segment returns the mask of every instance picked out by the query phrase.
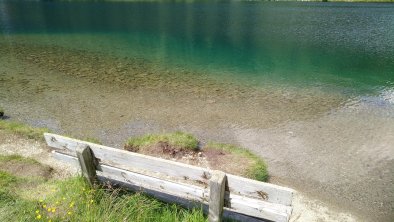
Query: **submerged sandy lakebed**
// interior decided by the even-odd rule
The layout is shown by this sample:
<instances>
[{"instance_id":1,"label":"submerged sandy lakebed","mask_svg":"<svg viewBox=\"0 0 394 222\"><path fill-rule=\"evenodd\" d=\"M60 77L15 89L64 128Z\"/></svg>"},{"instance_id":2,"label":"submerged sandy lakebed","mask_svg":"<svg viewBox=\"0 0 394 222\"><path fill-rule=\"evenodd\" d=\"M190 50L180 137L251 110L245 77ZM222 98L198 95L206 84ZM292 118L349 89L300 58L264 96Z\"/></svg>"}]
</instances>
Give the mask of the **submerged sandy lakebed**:
<instances>
[{"instance_id":1,"label":"submerged sandy lakebed","mask_svg":"<svg viewBox=\"0 0 394 222\"><path fill-rule=\"evenodd\" d=\"M265 87L250 86L246 83L227 80L219 81L208 74L196 74L184 68L167 69L147 60L132 57L120 58L82 50L22 43L0 44L0 104L7 112L12 120L17 120L36 126L47 127L56 133L100 138L104 144L121 148L128 137L148 133L181 130L195 134L204 143L212 140L242 145L265 159L269 167L272 182L291 187L323 202L337 213L350 213L360 221L391 221L394 217L394 92L384 91L377 95L354 98L315 87L303 88L286 88L273 85Z\"/></svg>"}]
</instances>

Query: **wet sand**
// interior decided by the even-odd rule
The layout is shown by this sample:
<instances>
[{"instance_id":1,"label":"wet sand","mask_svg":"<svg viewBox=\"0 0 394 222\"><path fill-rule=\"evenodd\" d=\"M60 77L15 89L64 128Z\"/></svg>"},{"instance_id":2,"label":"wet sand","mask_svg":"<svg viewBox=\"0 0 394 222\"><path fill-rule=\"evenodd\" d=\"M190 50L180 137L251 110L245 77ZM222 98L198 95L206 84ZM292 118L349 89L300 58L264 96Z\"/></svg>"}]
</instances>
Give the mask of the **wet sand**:
<instances>
[{"instance_id":1,"label":"wet sand","mask_svg":"<svg viewBox=\"0 0 394 222\"><path fill-rule=\"evenodd\" d=\"M78 50L72 50L51 46L16 44L12 47L2 44L0 48L0 106L4 107L12 119L22 121L32 125L48 127L54 132L82 137L97 137L105 144L121 148L127 137L154 132L181 130L193 133L204 142L212 140L238 144L250 149L261 156L267 161L273 182L289 186L318 198L344 212L350 212L359 217L360 221L392 221L394 217L394 100L394 92L383 92L375 97L350 98L338 93L324 91L318 88L301 89L280 87L257 88L243 83L234 83L230 79L221 81L204 74L197 75L184 69L164 69L149 61L137 58L119 58Z\"/></svg>"}]
</instances>

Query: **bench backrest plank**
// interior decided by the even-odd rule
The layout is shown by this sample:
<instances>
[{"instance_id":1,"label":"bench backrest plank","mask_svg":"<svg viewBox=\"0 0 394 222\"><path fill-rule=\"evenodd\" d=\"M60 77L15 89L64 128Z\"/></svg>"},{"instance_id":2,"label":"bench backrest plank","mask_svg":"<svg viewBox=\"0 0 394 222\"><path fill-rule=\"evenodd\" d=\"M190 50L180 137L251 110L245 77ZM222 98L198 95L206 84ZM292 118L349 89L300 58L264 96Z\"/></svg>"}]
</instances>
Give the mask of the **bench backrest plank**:
<instances>
[{"instance_id":1,"label":"bench backrest plank","mask_svg":"<svg viewBox=\"0 0 394 222\"><path fill-rule=\"evenodd\" d=\"M90 147L96 157L102 163L122 169L134 171L139 171L153 176L166 177L187 183L203 184L207 185L210 177L210 170L203 168L167 160L143 155L127 151L104 146L53 134L46 133L45 138L49 146L59 149L60 152L68 153L74 157L77 146L86 145ZM268 202L291 206L293 190L291 189L257 181L229 174L227 174L228 184L230 192L237 194L267 201Z\"/></svg>"},{"instance_id":2,"label":"bench backrest plank","mask_svg":"<svg viewBox=\"0 0 394 222\"><path fill-rule=\"evenodd\" d=\"M105 180L117 181L128 184L133 190L139 191L143 191L165 201L178 203L187 207L194 205L199 202L206 207L202 208L207 211L207 206L209 198L209 190L200 186L196 186L188 184L184 184L177 182L165 180L117 168L100 163L99 166L101 171L97 171L97 175L105 182ZM269 219L267 220L282 222L287 222L291 213L291 207L279 204L275 204L264 201L246 197L231 193L226 191L225 200L228 204L228 206L224 208L224 216L228 218L237 219L242 215L243 219L249 221L254 218ZM73 156L55 151L53 151L54 157L63 161L73 164L77 167L79 167L79 163L77 158Z\"/></svg>"},{"instance_id":3,"label":"bench backrest plank","mask_svg":"<svg viewBox=\"0 0 394 222\"><path fill-rule=\"evenodd\" d=\"M100 163L123 169L163 178L166 177L186 183L202 184L207 186L210 176L210 170L203 168L167 160L148 156L123 150L113 148L87 142L54 134L44 133L47 144L51 147L55 148L61 152L75 156L77 146L87 145L94 152L95 157L99 159ZM245 178L229 174L226 174L230 192L239 195L250 197L272 203L281 204L291 207L293 190L288 188L283 187L272 184L261 182Z\"/></svg>"}]
</instances>

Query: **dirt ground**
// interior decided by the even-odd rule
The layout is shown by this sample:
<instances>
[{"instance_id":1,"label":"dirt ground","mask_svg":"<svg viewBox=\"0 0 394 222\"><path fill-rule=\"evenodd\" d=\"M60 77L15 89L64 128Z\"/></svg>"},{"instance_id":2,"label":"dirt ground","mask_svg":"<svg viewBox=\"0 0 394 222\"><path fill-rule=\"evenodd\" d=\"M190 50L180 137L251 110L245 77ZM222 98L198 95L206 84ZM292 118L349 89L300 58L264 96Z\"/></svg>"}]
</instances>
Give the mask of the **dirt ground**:
<instances>
[{"instance_id":1,"label":"dirt ground","mask_svg":"<svg viewBox=\"0 0 394 222\"><path fill-rule=\"evenodd\" d=\"M135 152L170 160L184 163L211 169L219 170L236 175L244 176L247 177L246 173L250 168L254 166L254 161L244 155L239 155L232 153L228 151L216 149L202 149L194 150L174 147L169 144L165 142L159 142L159 143L149 146L144 147L140 149L133 149L133 147L125 146L125 149L132 152Z\"/></svg>"},{"instance_id":2,"label":"dirt ground","mask_svg":"<svg viewBox=\"0 0 394 222\"><path fill-rule=\"evenodd\" d=\"M19 163L16 161L8 165L0 164L0 169L1 169L14 174L23 176L26 175L36 176L44 178L65 178L78 172L74 167L62 163L52 157L50 148L46 146L43 142L39 142L34 140L28 139L0 130L0 155L12 155L16 154L24 157L31 158L36 160L41 164L48 166L44 168L33 163L32 164L26 163Z\"/></svg>"}]
</instances>

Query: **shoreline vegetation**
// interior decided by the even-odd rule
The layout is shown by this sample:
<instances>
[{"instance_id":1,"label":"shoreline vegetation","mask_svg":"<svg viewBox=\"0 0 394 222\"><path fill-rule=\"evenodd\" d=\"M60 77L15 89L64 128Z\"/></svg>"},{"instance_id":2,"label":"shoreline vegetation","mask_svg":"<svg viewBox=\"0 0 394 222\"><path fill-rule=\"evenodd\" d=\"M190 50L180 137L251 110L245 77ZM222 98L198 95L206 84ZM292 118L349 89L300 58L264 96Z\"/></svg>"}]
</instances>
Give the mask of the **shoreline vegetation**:
<instances>
[{"instance_id":1,"label":"shoreline vegetation","mask_svg":"<svg viewBox=\"0 0 394 222\"><path fill-rule=\"evenodd\" d=\"M39 128L28 126L24 124L14 121L7 121L0 118L0 130L3 130L23 136L28 137L26 138L42 141L44 140L43 134L50 131L46 128Z\"/></svg>"},{"instance_id":2,"label":"shoreline vegetation","mask_svg":"<svg viewBox=\"0 0 394 222\"><path fill-rule=\"evenodd\" d=\"M136 152L161 158L173 160L212 169L219 170L229 173L242 176L264 182L268 181L269 177L266 164L261 158L244 148L228 144L209 142L205 146L200 146L200 141L191 134L178 131L173 133L157 134L151 134L139 137L134 137L127 140L125 144L124 149L132 152Z\"/></svg>"},{"instance_id":3,"label":"shoreline vegetation","mask_svg":"<svg viewBox=\"0 0 394 222\"><path fill-rule=\"evenodd\" d=\"M200 147L200 142L191 134L178 131L173 133L155 134L150 134L139 137L130 138L125 142L124 149L130 151L186 163L190 164L224 171L225 172L242 176L260 181L267 182L269 178L268 172L266 164L261 158L244 148L228 144L209 142L203 147ZM41 128L33 127L14 121L7 120L0 118L0 130L2 130L39 141L44 141L43 134L51 131L47 128ZM101 145L102 143L99 139L91 137L85 138L78 138L83 140ZM242 167L238 166L238 163L242 163ZM74 135L68 137L76 138Z\"/></svg>"},{"instance_id":4,"label":"shoreline vegetation","mask_svg":"<svg viewBox=\"0 0 394 222\"><path fill-rule=\"evenodd\" d=\"M175 204L161 202L152 197L136 192L131 192L108 185L96 185L91 189L81 176L73 176L62 179L56 178L55 173L56 169L41 163L34 159L23 157L19 155L0 155L0 217L6 220L41 221L89 221L93 220L106 221L188 221L193 222L208 221L201 208L196 208L190 211ZM212 149L217 155L236 156L247 159L253 163L244 175L263 181L269 179L265 163L261 159L244 149L232 145L212 143L208 143L204 148L204 152L200 148L200 143L193 135L180 132L161 134L153 134L129 139L126 143L125 148L134 149L134 151L143 151L153 147L166 148L171 149L171 155L175 154L189 155L191 151L198 157L202 157L201 153L207 153ZM43 133L50 131L45 128L36 128L8 120L3 115L0 119L0 130L40 142L43 142ZM86 138L89 142L100 143L99 139L91 138ZM243 166L246 162L241 162Z\"/></svg>"},{"instance_id":5,"label":"shoreline vegetation","mask_svg":"<svg viewBox=\"0 0 394 222\"><path fill-rule=\"evenodd\" d=\"M140 193L134 193L108 186L96 186L91 189L82 177L76 176L62 180L52 178L51 172L53 169L48 166L39 163L33 159L23 157L16 155L9 156L0 156L0 218L6 221L16 220L21 221L175 221L208 221L203 213L202 209L187 210L176 205L164 203Z\"/></svg>"}]
</instances>

